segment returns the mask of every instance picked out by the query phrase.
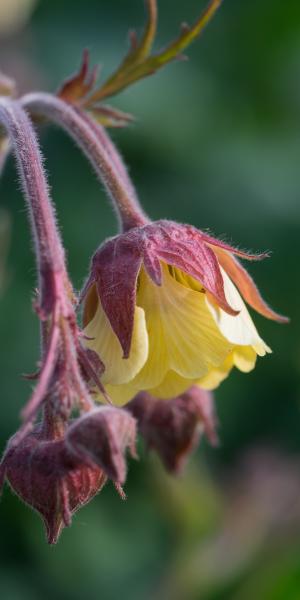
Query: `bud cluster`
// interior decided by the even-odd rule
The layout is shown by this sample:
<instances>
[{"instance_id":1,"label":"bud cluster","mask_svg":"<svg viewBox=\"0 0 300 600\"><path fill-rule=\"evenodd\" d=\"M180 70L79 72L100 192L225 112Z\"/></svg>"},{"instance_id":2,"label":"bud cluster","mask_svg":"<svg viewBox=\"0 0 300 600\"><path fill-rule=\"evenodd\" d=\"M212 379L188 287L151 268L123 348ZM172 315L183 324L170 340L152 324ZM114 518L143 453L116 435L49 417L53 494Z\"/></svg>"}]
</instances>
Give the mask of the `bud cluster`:
<instances>
[{"instance_id":1,"label":"bud cluster","mask_svg":"<svg viewBox=\"0 0 300 600\"><path fill-rule=\"evenodd\" d=\"M135 420L123 410L111 407L90 410L86 415L71 422L65 430L48 432L45 423L36 424L32 431L21 437L16 434L9 442L0 467L0 486L6 480L18 496L41 515L46 527L48 543L55 543L63 527L71 525L71 516L102 489L108 478L113 480L122 493L121 485L125 482L126 474L125 451L129 446L131 454L135 456Z\"/></svg>"}]
</instances>

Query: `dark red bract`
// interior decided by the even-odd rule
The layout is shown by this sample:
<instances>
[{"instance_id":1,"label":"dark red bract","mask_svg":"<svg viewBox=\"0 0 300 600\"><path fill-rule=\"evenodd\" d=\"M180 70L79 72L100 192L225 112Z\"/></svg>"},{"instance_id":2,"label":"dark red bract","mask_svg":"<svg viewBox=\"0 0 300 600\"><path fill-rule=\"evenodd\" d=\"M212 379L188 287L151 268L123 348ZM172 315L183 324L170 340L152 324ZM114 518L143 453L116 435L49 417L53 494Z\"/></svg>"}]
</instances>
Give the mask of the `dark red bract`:
<instances>
[{"instance_id":1,"label":"dark red bract","mask_svg":"<svg viewBox=\"0 0 300 600\"><path fill-rule=\"evenodd\" d=\"M212 394L193 385L186 393L169 400L162 400L154 398L146 392L139 393L126 407L137 419L140 432L144 438L148 447L156 450L167 470L173 473L179 472L185 464L189 455L198 444L202 429L213 446L219 442L216 431L216 421L213 398Z\"/></svg>"},{"instance_id":2,"label":"dark red bract","mask_svg":"<svg viewBox=\"0 0 300 600\"><path fill-rule=\"evenodd\" d=\"M117 483L124 484L126 477L126 467L125 452L128 446L132 456L136 458L135 446L136 430L136 421L129 413L124 410L110 406L105 406L88 413L73 423L66 432L66 445L71 455L87 464L93 465L97 465L102 468L108 477Z\"/></svg>"},{"instance_id":3,"label":"dark red bract","mask_svg":"<svg viewBox=\"0 0 300 600\"><path fill-rule=\"evenodd\" d=\"M65 447L63 440L49 441L44 438L38 426L34 431L26 436L19 444L15 445L13 437L9 445L1 466L1 484L6 479L17 495L27 504L40 514L45 524L47 537L49 544L56 543L63 528L70 525L72 515L101 490L107 479L105 473L96 465L87 465L71 456Z\"/></svg>"}]
</instances>

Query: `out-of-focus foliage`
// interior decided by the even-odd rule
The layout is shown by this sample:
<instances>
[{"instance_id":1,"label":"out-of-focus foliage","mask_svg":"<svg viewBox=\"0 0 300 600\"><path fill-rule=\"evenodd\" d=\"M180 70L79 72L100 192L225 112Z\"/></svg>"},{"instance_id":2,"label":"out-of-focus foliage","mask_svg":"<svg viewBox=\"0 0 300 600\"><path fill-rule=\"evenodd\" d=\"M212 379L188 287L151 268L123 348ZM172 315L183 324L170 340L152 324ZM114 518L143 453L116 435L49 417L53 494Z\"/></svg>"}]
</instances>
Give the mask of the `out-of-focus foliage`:
<instances>
[{"instance_id":1,"label":"out-of-focus foliage","mask_svg":"<svg viewBox=\"0 0 300 600\"><path fill-rule=\"evenodd\" d=\"M5 286L7 282L7 256L9 251L10 237L11 224L9 214L6 210L0 209L0 298L4 291Z\"/></svg>"},{"instance_id":2,"label":"out-of-focus foliage","mask_svg":"<svg viewBox=\"0 0 300 600\"><path fill-rule=\"evenodd\" d=\"M0 0L0 31L2 35L9 35L16 31L25 24L31 13L36 2L35 0L9 0L9 2L6 0Z\"/></svg>"},{"instance_id":3,"label":"out-of-focus foliage","mask_svg":"<svg viewBox=\"0 0 300 600\"><path fill-rule=\"evenodd\" d=\"M273 250L272 259L249 267L266 298L277 310L290 315L293 324L283 327L256 317L260 332L275 353L259 362L255 371L248 375L234 373L216 393L222 445L217 451L201 446L185 475L176 481L165 474L157 462L140 450L141 462L131 464L127 486L128 502L122 503L109 485L75 520L56 548L47 548L38 518L6 491L0 505L0 595L3 600L62 600L140 598L203 600L297 600L300 596L300 456L300 320L299 316L300 202L300 1L290 0L288 8L281 0L253 0L249 2L226 0L215 19L188 52L191 61L172 65L114 98L114 106L137 116L137 123L113 134L125 157L146 209L152 217L169 217L206 228L250 250ZM141 27L143 19L142 0L40 0L26 26L15 35L4 35L0 44L1 70L17 79L22 89L40 88L52 90L79 64L82 48L89 45L93 62L102 62L104 79L119 62L129 26ZM17 426L19 411L29 393L30 384L19 376L35 369L39 332L31 304L35 273L25 213L11 158L0 184L1 206L12 216L11 247L6 263L6 284L0 300L1 372L0 436L2 446ZM86 274L89 257L100 242L117 229L105 196L83 158L62 133L44 127L41 140L75 285L79 288ZM158 45L172 38L181 20L193 21L205 2L161 0Z\"/></svg>"}]
</instances>

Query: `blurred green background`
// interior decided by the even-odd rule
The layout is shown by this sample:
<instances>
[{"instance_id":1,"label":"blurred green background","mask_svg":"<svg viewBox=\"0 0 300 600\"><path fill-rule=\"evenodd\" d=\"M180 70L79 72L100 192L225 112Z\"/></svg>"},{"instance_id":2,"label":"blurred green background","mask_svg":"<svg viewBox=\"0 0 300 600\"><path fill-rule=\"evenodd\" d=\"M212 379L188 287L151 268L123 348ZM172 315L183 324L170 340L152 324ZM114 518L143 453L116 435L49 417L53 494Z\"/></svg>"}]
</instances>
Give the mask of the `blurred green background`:
<instances>
[{"instance_id":1,"label":"blurred green background","mask_svg":"<svg viewBox=\"0 0 300 600\"><path fill-rule=\"evenodd\" d=\"M292 317L291 325L284 327L255 316L260 333L275 353L258 363L254 372L246 376L235 371L216 393L222 443L219 449L209 449L203 441L182 477L174 479L165 474L157 459L140 449L141 461L130 464L126 503L120 501L111 485L74 517L72 527L64 532L56 548L47 547L40 519L6 489L0 507L0 600L93 600L140 599L179 600L298 600L300 596L300 323L299 319L300 201L300 0L243 0L227 0L202 37L188 51L190 62L175 62L153 77L139 83L112 101L114 105L137 116L137 122L126 130L114 130L113 137L123 153L146 210L154 218L172 218L206 228L249 250L272 250L272 259L249 267L263 293L274 308ZM122 57L128 28L143 25L143 0L0 0L0 69L17 79L22 90L55 90L61 80L77 68L83 47L89 46L93 61L102 63L104 78ZM20 374L34 371L38 355L38 324L32 309L33 289L36 283L34 262L25 211L13 161L10 159L1 182L0 278L3 285L0 298L1 368L0 440L2 449L19 424L19 412L30 392L30 385ZM106 198L84 158L62 132L46 127L40 135L75 287L80 288L88 268L89 257L102 240L116 231L116 223ZM182 20L192 21L206 4L200 0L159 0L160 17L157 47L174 37Z\"/></svg>"}]
</instances>

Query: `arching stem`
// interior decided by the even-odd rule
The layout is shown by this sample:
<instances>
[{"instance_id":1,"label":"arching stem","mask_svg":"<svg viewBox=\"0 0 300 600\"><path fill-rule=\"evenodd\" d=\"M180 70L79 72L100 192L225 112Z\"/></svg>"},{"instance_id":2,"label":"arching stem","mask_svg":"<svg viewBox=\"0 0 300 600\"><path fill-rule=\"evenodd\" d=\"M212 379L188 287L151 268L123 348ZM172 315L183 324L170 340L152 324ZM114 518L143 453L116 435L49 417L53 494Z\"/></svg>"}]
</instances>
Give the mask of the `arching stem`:
<instances>
[{"instance_id":1,"label":"arching stem","mask_svg":"<svg viewBox=\"0 0 300 600\"><path fill-rule=\"evenodd\" d=\"M16 158L20 179L29 210L35 244L37 263L38 268L40 297L39 302L39 309L45 318L52 309L56 291L57 273L64 282L66 288L70 293L71 285L67 275L63 248L56 224L55 215L49 194L40 151L32 125L27 115L18 102L7 98L0 97L0 122L10 139L10 143Z\"/></svg>"},{"instance_id":2,"label":"arching stem","mask_svg":"<svg viewBox=\"0 0 300 600\"><path fill-rule=\"evenodd\" d=\"M78 397L78 404L86 409L94 407L81 374L79 351L80 344L75 312L75 298L67 272L63 247L56 223L54 211L49 193L40 150L32 124L26 113L18 101L0 97L0 123L9 138L11 147L15 155L23 191L28 205L34 238L39 280L39 300L37 311L41 320L42 340L42 363L37 385L30 400L22 411L23 425L16 437L16 442L29 430L36 415L43 402L47 400L55 383L55 371L60 360L63 364L69 381L61 398L61 406L53 405L49 399L48 413L52 411L53 419L59 419L58 415L64 410L64 401L68 410L68 403L75 393Z\"/></svg>"},{"instance_id":3,"label":"arching stem","mask_svg":"<svg viewBox=\"0 0 300 600\"><path fill-rule=\"evenodd\" d=\"M42 116L59 125L70 135L85 154L91 163L97 175L105 186L113 203L120 221L121 229L125 231L137 226L146 224L149 220L139 204L133 187L119 153L100 124L93 123L85 113L60 99L49 94L39 93L33 93L23 97L22 103L33 116Z\"/></svg>"}]
</instances>

